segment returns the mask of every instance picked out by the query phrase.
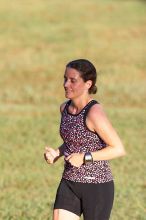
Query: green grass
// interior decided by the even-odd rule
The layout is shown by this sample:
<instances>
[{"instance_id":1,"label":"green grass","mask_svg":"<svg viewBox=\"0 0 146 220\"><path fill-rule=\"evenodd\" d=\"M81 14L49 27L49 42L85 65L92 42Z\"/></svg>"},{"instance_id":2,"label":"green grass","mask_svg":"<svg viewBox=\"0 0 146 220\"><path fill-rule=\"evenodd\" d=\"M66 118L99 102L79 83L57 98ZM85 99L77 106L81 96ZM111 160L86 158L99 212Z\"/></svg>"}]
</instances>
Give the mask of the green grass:
<instances>
[{"instance_id":1,"label":"green grass","mask_svg":"<svg viewBox=\"0 0 146 220\"><path fill-rule=\"evenodd\" d=\"M103 104L108 115L123 141L127 152L127 156L110 162L115 180L115 199L111 220L144 220L146 215L146 179L145 175L146 165L145 161L146 155L145 147L146 143L146 93L145 89L146 77L146 66L145 62L146 46L145 42L146 30L146 20L145 15L146 5L145 1L127 0L96 0L86 1L80 0L76 3L70 0L61 1L57 0L43 1L38 0L14 1L2 0L0 6L0 105L0 220L51 220L53 203L56 191L63 169L63 159L52 166L48 166L43 159L44 146L49 145L55 148L62 143L59 134L59 125L60 121L59 106L64 99L64 92L62 87L65 64L72 59L83 57L93 61L99 73L98 80L98 94L93 96Z\"/></svg>"}]
</instances>

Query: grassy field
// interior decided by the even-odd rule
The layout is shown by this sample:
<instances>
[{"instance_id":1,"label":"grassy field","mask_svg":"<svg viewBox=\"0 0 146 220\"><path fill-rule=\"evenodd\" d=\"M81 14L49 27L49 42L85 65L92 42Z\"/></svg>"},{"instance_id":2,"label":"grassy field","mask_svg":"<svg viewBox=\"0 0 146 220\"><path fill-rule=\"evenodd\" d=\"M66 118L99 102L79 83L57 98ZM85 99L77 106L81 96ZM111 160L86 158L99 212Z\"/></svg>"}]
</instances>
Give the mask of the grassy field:
<instances>
[{"instance_id":1,"label":"grassy field","mask_svg":"<svg viewBox=\"0 0 146 220\"><path fill-rule=\"evenodd\" d=\"M17 0L1 0L0 5L0 117L0 220L51 220L52 208L57 186L62 173L63 163L62 159L52 166L48 166L43 159L44 146L49 145L55 148L59 146L62 142L59 136L59 124L60 120L59 105L64 99L64 92L62 87L64 70L67 61L78 58L87 58L95 64L99 73L98 78L98 94L93 97L103 104L108 115L114 126L121 136L127 152L127 156L110 162L115 180L115 200L111 220L146 220L146 152L145 148L146 142L146 55L146 2L141 0L80 0L76 1L66 0L62 1L56 0L27 0L23 1Z\"/></svg>"}]
</instances>

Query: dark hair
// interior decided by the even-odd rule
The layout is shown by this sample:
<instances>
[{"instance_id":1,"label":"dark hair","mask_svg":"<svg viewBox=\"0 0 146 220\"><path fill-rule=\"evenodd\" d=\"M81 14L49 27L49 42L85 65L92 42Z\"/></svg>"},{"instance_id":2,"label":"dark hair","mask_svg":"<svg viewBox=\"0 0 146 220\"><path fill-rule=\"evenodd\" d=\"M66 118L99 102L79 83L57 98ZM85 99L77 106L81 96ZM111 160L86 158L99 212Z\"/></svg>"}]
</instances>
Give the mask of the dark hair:
<instances>
[{"instance_id":1,"label":"dark hair","mask_svg":"<svg viewBox=\"0 0 146 220\"><path fill-rule=\"evenodd\" d=\"M75 69L80 72L81 77L84 81L85 82L89 80L93 81L92 82L92 84L90 88L89 89L89 94L95 94L97 92L97 88L95 84L96 84L97 74L96 69L93 64L89 61L85 59L76 59L78 60L74 60L68 63L66 66L67 67Z\"/></svg>"}]
</instances>

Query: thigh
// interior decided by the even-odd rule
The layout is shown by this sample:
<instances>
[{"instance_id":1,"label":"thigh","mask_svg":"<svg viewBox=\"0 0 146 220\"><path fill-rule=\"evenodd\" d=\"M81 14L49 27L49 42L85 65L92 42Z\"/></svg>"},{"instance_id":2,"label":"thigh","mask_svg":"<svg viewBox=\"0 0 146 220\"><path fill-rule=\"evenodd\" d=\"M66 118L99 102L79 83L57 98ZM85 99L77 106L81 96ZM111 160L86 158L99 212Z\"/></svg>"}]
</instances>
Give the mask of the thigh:
<instances>
[{"instance_id":1,"label":"thigh","mask_svg":"<svg viewBox=\"0 0 146 220\"><path fill-rule=\"evenodd\" d=\"M54 209L53 218L53 220L79 220L79 216L69 211L62 209Z\"/></svg>"},{"instance_id":2,"label":"thigh","mask_svg":"<svg viewBox=\"0 0 146 220\"><path fill-rule=\"evenodd\" d=\"M63 179L62 179L58 188L54 205L54 210L61 210L55 212L62 216L62 213L64 213L65 210L78 216L80 216L82 211L81 210L81 202L79 197L75 194L73 189L74 187L74 183L67 181ZM64 211L62 211L63 209ZM67 215L67 212L66 213Z\"/></svg>"},{"instance_id":3,"label":"thigh","mask_svg":"<svg viewBox=\"0 0 146 220\"><path fill-rule=\"evenodd\" d=\"M88 219L97 220L109 220L111 211L113 205L114 193L114 184L112 180L111 182L95 184L89 184L84 186L84 193L82 198L83 212L84 220L90 220Z\"/></svg>"}]
</instances>

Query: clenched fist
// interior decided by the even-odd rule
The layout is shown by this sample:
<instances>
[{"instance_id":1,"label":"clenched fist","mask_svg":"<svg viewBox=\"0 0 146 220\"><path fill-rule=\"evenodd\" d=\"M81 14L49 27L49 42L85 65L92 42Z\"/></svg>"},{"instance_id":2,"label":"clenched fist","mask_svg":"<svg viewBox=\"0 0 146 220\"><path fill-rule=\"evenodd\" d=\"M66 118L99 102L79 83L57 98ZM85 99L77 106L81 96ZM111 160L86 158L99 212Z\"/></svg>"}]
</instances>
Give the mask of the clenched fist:
<instances>
[{"instance_id":1,"label":"clenched fist","mask_svg":"<svg viewBox=\"0 0 146 220\"><path fill-rule=\"evenodd\" d=\"M53 164L59 157L59 150L58 149L56 150L52 149L54 148L46 147L45 150L44 157L47 163L49 164Z\"/></svg>"}]
</instances>

